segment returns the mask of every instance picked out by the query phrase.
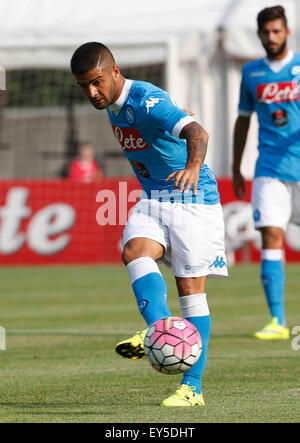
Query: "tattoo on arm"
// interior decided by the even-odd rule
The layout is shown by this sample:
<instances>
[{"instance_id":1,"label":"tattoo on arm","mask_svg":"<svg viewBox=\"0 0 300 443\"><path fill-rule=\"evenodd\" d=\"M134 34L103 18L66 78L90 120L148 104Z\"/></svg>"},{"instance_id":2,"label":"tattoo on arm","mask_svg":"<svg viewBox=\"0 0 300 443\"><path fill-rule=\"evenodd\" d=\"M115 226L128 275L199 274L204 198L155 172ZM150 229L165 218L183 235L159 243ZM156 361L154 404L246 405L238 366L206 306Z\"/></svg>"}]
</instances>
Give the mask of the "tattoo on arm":
<instances>
[{"instance_id":1,"label":"tattoo on arm","mask_svg":"<svg viewBox=\"0 0 300 443\"><path fill-rule=\"evenodd\" d=\"M206 155L209 136L203 127L196 122L191 122L183 128L181 132L180 137L185 139L187 144L187 149L188 155L187 164L194 165L198 164L201 167L204 161Z\"/></svg>"}]
</instances>

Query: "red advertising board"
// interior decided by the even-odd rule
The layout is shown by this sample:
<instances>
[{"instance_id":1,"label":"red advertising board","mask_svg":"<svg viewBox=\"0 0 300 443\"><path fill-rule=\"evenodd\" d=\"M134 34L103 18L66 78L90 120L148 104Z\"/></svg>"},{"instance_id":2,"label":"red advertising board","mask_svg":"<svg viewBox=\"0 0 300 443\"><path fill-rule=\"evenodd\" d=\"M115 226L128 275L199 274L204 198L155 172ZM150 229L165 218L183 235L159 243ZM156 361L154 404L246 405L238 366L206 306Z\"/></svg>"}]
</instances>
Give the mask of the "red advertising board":
<instances>
[{"instance_id":1,"label":"red advertising board","mask_svg":"<svg viewBox=\"0 0 300 443\"><path fill-rule=\"evenodd\" d=\"M126 219L123 213L123 219L119 219L119 209L127 214L126 204L131 191L139 188L136 179L125 179L108 179L90 184L73 182L69 180L39 180L31 181L25 180L1 181L0 202L0 264L37 264L82 263L112 263L121 261L120 252L120 242ZM103 217L103 225L99 225L96 216ZM132 202L128 204L128 210L134 203Z\"/></svg>"},{"instance_id":2,"label":"red advertising board","mask_svg":"<svg viewBox=\"0 0 300 443\"><path fill-rule=\"evenodd\" d=\"M135 204L141 191L136 178L118 177L99 181L94 183L77 183L67 180L1 180L0 197L0 265L106 263L121 263L121 238L130 208ZM219 186L226 224L226 242L228 251L233 255L236 261L246 260L255 261L259 260L259 234L253 228L250 202L250 191L251 183L247 183L248 188L245 202L237 202L233 194L231 181L227 179L219 179ZM286 249L286 261L300 261L299 238L293 240L293 235L288 238Z\"/></svg>"}]
</instances>

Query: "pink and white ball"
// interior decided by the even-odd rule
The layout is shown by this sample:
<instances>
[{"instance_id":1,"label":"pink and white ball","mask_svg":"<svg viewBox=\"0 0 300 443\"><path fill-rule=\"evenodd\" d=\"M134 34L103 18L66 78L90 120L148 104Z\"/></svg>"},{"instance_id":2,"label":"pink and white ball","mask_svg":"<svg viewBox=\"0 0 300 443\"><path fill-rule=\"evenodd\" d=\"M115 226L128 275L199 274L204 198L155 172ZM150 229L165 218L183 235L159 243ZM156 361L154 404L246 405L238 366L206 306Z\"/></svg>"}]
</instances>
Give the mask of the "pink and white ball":
<instances>
[{"instance_id":1,"label":"pink and white ball","mask_svg":"<svg viewBox=\"0 0 300 443\"><path fill-rule=\"evenodd\" d=\"M152 367L161 373L170 375L183 373L190 369L197 361L201 355L202 347L202 341L199 332L192 323L185 319L177 317L169 317L159 320L149 327L144 340L144 351Z\"/></svg>"}]
</instances>

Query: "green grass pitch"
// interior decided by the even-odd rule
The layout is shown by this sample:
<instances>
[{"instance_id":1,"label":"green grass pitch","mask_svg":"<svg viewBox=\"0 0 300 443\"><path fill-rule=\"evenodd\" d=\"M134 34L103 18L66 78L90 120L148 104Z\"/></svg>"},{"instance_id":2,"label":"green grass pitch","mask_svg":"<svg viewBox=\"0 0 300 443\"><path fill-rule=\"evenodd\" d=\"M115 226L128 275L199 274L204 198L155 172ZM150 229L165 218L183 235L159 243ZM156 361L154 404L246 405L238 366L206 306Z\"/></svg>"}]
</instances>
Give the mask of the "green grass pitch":
<instances>
[{"instance_id":1,"label":"green grass pitch","mask_svg":"<svg viewBox=\"0 0 300 443\"><path fill-rule=\"evenodd\" d=\"M1 268L0 325L6 329L6 351L0 351L0 423L49 422L148 423L252 422L298 422L300 407L300 352L292 349L292 340L273 342L261 342L252 338L252 333L263 326L269 317L259 277L259 266L237 266L231 269L229 279L208 280L207 291L212 320L212 332L206 369L203 380L203 391L206 403L206 408L161 408L159 402L174 391L180 382L180 376L165 376L152 369L146 360L131 361L123 359L114 352L115 343L144 328L143 320L137 309L125 267L117 266L116 266ZM286 307L288 324L291 328L300 325L299 265L286 266ZM174 280L170 272L162 268L169 288L169 305L174 315L180 315Z\"/></svg>"}]
</instances>

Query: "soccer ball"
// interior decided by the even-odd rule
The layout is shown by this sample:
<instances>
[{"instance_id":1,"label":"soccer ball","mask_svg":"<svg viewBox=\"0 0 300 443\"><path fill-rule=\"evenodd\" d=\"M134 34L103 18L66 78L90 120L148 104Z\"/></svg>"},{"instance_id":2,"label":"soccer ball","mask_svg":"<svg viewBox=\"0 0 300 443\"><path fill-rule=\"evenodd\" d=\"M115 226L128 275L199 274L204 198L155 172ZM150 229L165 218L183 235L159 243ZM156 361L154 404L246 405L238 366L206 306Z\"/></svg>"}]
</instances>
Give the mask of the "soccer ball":
<instances>
[{"instance_id":1,"label":"soccer ball","mask_svg":"<svg viewBox=\"0 0 300 443\"><path fill-rule=\"evenodd\" d=\"M196 363L200 356L202 348L202 341L199 333L195 326L185 319L177 317L168 317L159 320L149 327L144 340L144 352L153 368L162 373L170 375L177 374L187 371Z\"/></svg>"}]
</instances>

